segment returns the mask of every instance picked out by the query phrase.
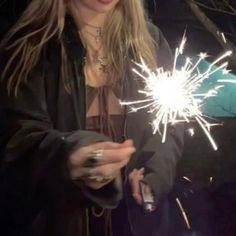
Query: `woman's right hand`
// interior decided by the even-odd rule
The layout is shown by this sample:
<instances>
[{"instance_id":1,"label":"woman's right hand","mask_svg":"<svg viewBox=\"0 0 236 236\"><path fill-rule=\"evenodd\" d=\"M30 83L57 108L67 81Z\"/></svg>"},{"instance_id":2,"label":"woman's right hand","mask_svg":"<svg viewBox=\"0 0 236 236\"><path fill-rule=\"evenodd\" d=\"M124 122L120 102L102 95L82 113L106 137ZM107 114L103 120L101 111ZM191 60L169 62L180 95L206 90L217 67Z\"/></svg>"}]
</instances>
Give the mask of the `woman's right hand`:
<instances>
[{"instance_id":1,"label":"woman's right hand","mask_svg":"<svg viewBox=\"0 0 236 236\"><path fill-rule=\"evenodd\" d=\"M120 175L121 168L125 166L129 161L131 156L135 151L132 140L127 140L122 143L108 142L101 142L82 147L72 153L69 158L69 167L70 175L72 180L82 180L89 187L94 189L98 189L104 186L113 180ZM97 152L99 155L95 156Z\"/></svg>"}]
</instances>

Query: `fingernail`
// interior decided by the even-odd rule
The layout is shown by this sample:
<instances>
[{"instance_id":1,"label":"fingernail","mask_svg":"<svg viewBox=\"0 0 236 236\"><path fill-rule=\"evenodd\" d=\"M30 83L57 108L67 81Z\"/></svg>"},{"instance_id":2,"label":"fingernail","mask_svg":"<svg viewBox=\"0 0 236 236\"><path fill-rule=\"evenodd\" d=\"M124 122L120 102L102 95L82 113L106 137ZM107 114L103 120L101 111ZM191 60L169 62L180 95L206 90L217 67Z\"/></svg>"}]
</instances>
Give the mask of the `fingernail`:
<instances>
[{"instance_id":1,"label":"fingernail","mask_svg":"<svg viewBox=\"0 0 236 236\"><path fill-rule=\"evenodd\" d=\"M130 150L131 153L133 153L137 150L133 147L129 147L126 149Z\"/></svg>"},{"instance_id":2,"label":"fingernail","mask_svg":"<svg viewBox=\"0 0 236 236\"><path fill-rule=\"evenodd\" d=\"M139 170L140 172L144 172L145 168L143 167L140 169Z\"/></svg>"}]
</instances>

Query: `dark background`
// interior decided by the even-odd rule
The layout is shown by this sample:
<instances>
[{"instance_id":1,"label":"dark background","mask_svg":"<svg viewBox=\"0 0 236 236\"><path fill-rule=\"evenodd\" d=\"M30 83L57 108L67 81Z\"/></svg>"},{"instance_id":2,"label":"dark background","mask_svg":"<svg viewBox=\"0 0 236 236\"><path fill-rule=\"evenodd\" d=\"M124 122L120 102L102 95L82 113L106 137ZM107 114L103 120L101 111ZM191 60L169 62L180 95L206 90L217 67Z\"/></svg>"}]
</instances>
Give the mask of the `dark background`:
<instances>
[{"instance_id":1,"label":"dark background","mask_svg":"<svg viewBox=\"0 0 236 236\"><path fill-rule=\"evenodd\" d=\"M194 137L190 137L186 131L184 156L178 164L177 173L177 177L173 192L170 195L172 224L170 226L173 231L172 236L236 236L236 141L236 119L233 117L220 117L219 119L224 122L224 126L216 127L211 131L219 146L219 150L216 152L212 149L202 132L195 124L191 124L195 129L196 133ZM186 49L186 55L195 55L202 51L207 52L213 57L219 55L223 50L221 46L217 41L196 18L184 0L146 0L147 7L149 10L150 19L161 29L173 50L178 46L183 34L184 30L187 29L187 33L188 41ZM27 0L0 0L0 36L1 38L18 17L27 4ZM207 15L226 35L236 45L236 37L235 16L224 14L203 9ZM187 228L179 209L175 200L178 197L181 201L191 224L191 229ZM186 180L183 176L188 177L191 181ZM236 68L232 66L233 71Z\"/></svg>"}]
</instances>

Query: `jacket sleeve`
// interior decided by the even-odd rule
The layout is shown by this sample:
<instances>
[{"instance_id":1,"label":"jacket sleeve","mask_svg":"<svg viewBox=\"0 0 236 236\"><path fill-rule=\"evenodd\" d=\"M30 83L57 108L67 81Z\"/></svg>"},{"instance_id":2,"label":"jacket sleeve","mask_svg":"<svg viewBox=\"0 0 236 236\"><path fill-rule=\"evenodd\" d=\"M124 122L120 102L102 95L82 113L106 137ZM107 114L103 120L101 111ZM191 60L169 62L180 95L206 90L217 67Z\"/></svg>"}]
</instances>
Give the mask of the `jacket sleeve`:
<instances>
[{"instance_id":1,"label":"jacket sleeve","mask_svg":"<svg viewBox=\"0 0 236 236\"><path fill-rule=\"evenodd\" d=\"M0 87L0 144L1 156L0 160L1 180L5 190L13 195L18 199L24 199L24 201L37 201L36 205L40 204L44 201L50 201L61 200L76 204L80 207L86 204L94 203L106 208L111 208L116 206L121 197L121 188L118 182L111 183L99 190L95 191L87 187L81 182L74 183L70 179L67 167L67 161L70 154L73 149L96 142L109 140L108 138L97 133L79 130L71 132L61 132L55 128L48 115L45 94L45 85L43 75L43 66L37 66L29 76L26 82L21 83L17 96L7 94L5 81L1 82Z\"/></svg>"},{"instance_id":2,"label":"jacket sleeve","mask_svg":"<svg viewBox=\"0 0 236 236\"><path fill-rule=\"evenodd\" d=\"M150 135L142 148L142 153L148 153L147 160L144 165L145 171L145 175L143 181L148 184L151 188L154 194L155 202L158 203L165 198L173 186L175 178L176 168L177 163L180 158L181 157L184 143L184 128L182 124L178 124L168 128L166 139L164 143L162 143L162 138L158 132L154 135Z\"/></svg>"},{"instance_id":3,"label":"jacket sleeve","mask_svg":"<svg viewBox=\"0 0 236 236\"><path fill-rule=\"evenodd\" d=\"M158 204L168 193L171 189L173 185L175 177L176 169L176 165L182 154L184 143L184 128L183 124L177 124L173 126L169 125L167 131L166 141L162 144L162 136L157 132L154 136L150 123L152 123L152 115L146 111L142 111L141 116L146 126L143 130L143 135L141 139L140 144L141 148L137 154L136 161L136 168L145 167L145 173L143 181L149 185L154 193L155 201ZM150 24L150 29L157 44L157 59L158 67L162 67L166 70L171 70L173 61L171 51L167 42L160 31L154 26Z\"/></svg>"}]
</instances>

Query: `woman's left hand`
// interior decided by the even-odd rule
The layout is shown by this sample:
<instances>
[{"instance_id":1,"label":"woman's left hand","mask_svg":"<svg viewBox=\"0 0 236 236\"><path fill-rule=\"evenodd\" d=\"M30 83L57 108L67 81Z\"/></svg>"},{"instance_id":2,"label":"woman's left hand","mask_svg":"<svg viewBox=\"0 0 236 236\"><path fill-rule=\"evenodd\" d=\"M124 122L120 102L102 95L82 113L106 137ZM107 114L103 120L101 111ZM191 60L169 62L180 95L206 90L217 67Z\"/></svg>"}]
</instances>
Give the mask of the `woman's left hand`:
<instances>
[{"instance_id":1,"label":"woman's left hand","mask_svg":"<svg viewBox=\"0 0 236 236\"><path fill-rule=\"evenodd\" d=\"M143 200L141 195L140 186L140 182L144 177L144 168L140 168L142 169L134 169L129 175L129 182L131 187L132 195L136 203L141 206L143 204ZM152 191L150 187L146 183L145 189L145 193L153 197ZM153 210L155 209L154 207Z\"/></svg>"},{"instance_id":2,"label":"woman's left hand","mask_svg":"<svg viewBox=\"0 0 236 236\"><path fill-rule=\"evenodd\" d=\"M140 168L142 169L134 169L129 175L129 182L131 187L132 195L135 201L138 205L142 205L142 199L140 191L140 186L139 184L142 179L143 179L144 175L144 168Z\"/></svg>"}]
</instances>

